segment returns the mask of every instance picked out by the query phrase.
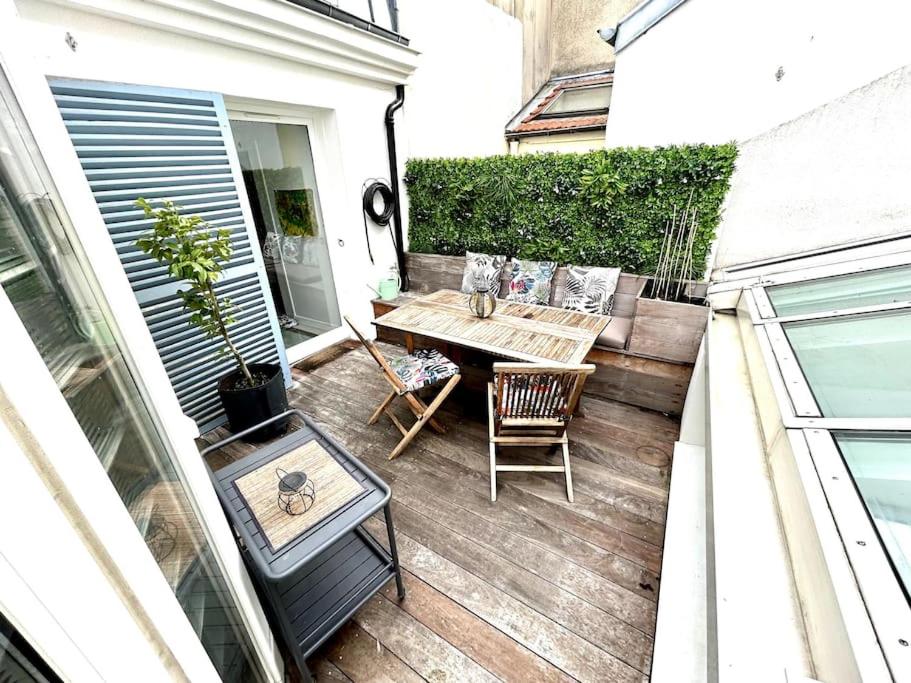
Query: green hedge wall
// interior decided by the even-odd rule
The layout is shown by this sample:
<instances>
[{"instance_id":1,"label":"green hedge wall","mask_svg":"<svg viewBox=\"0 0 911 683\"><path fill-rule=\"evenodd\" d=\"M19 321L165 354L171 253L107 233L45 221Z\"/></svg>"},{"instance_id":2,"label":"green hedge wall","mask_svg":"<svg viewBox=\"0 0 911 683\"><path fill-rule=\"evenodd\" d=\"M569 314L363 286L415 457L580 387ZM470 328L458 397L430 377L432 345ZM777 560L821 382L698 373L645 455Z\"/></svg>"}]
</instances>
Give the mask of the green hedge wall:
<instances>
[{"instance_id":1,"label":"green hedge wall","mask_svg":"<svg viewBox=\"0 0 911 683\"><path fill-rule=\"evenodd\" d=\"M679 215L691 194L699 221L694 251L694 278L699 276L720 218L720 211L737 155L734 144L643 148L616 149L577 154L541 154L464 159L412 159L407 162L405 180L410 201L409 220L410 249L415 252L461 255L467 250L586 265L621 266L626 272L651 273L655 268L666 223L676 207Z\"/></svg>"}]
</instances>

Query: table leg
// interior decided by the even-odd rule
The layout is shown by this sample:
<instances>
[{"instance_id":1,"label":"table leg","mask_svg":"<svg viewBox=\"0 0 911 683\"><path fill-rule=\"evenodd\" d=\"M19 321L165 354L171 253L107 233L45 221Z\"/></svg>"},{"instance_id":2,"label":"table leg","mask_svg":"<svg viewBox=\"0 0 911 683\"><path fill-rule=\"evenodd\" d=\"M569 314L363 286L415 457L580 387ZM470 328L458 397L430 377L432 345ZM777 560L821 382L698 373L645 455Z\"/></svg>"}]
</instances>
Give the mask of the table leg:
<instances>
[{"instance_id":1,"label":"table leg","mask_svg":"<svg viewBox=\"0 0 911 683\"><path fill-rule=\"evenodd\" d=\"M414 343L414 338L413 334L409 333L405 333L405 339L404 337L407 353L412 354L415 348Z\"/></svg>"},{"instance_id":2,"label":"table leg","mask_svg":"<svg viewBox=\"0 0 911 683\"><path fill-rule=\"evenodd\" d=\"M388 502L384 508L385 521L386 523L390 552L394 566L398 597L401 600L405 598L405 590L402 578L397 549L392 518L391 511L391 506Z\"/></svg>"}]
</instances>

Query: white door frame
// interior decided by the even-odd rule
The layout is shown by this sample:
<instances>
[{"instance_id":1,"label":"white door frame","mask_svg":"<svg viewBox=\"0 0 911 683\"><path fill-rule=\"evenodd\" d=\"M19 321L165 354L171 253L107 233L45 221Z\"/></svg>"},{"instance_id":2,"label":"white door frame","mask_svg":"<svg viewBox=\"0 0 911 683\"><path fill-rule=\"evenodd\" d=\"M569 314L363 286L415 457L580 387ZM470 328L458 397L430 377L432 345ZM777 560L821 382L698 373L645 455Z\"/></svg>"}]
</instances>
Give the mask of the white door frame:
<instances>
[{"instance_id":1,"label":"white door frame","mask_svg":"<svg viewBox=\"0 0 911 683\"><path fill-rule=\"evenodd\" d=\"M46 174L44 166L53 170L53 178L44 177L45 186L53 189L63 216L79 240L73 245L97 282L99 290L95 292L107 314L157 430L177 470L245 624L260 665L269 679L282 680L283 662L263 610L194 440L198 434L195 424L183 414L147 326L100 213L45 78L32 57L27 41L29 33L22 25L11 0L0 0L0 67L7 75L18 103L24 113L37 146L39 172ZM108 510L96 518L103 528L116 519L118 532L100 534L122 557L124 565L142 567L130 583L143 607L152 613L167 613L163 623L180 622L163 631L178 642L189 641L193 662L201 652L212 675L215 671L184 613L90 447L96 474L103 477L109 495L96 497ZM77 470L68 478L90 509L94 507L94 487L83 485L83 474ZM71 466L71 461L63 458L63 466Z\"/></svg>"},{"instance_id":2,"label":"white door frame","mask_svg":"<svg viewBox=\"0 0 911 683\"><path fill-rule=\"evenodd\" d=\"M319 198L320 217L325 235L336 296L336 303L341 317L343 312L342 301L339 285L343 280L336 268L336 264L343 262L343 241L338 238L338 231L329 226L343 224L339 204L344 201L344 197L328 190L334 187L343 187L344 179L329 162L331 158L328 148L333 138L329 122L331 112L315 108L245 99L224 95L229 121L248 121L307 126ZM288 361L292 365L313 354L349 338L349 334L343 323L337 327L315 337L285 349ZM246 187L241 201L249 206Z\"/></svg>"},{"instance_id":3,"label":"white door frame","mask_svg":"<svg viewBox=\"0 0 911 683\"><path fill-rule=\"evenodd\" d=\"M7 369L0 364L0 450L3 454L3 475L0 479L0 514L8 522L0 525L0 610L51 668L64 680L90 683L130 679L141 669L152 679L169 676L154 644L144 634L84 542L84 534L80 535L48 488L48 473L38 474L44 459L42 449L28 437L29 433L5 396L7 389ZM11 307L0 289L0 324L6 324ZM27 523L14 523L23 510L27 510ZM18 347L8 347L9 354L18 353ZM86 628L88 614L92 627Z\"/></svg>"}]
</instances>

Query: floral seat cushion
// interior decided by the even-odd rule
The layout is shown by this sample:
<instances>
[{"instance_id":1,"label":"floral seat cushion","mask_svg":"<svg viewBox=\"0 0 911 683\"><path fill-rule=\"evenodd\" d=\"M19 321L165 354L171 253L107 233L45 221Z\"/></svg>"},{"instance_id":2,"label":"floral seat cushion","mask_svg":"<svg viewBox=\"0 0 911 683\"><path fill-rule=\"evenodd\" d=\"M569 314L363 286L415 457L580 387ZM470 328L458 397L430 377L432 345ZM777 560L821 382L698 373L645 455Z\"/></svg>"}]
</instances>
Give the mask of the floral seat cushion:
<instances>
[{"instance_id":1,"label":"floral seat cushion","mask_svg":"<svg viewBox=\"0 0 911 683\"><path fill-rule=\"evenodd\" d=\"M506 298L510 301L543 305L548 305L550 298L551 283L553 279L556 267L556 262L544 261L529 261L516 258L512 262L512 275L509 285L509 290Z\"/></svg>"},{"instance_id":2,"label":"floral seat cushion","mask_svg":"<svg viewBox=\"0 0 911 683\"><path fill-rule=\"evenodd\" d=\"M470 294L477 289L479 284L485 284L490 292L497 296L499 292L501 272L506 261L505 255L490 255L468 251L466 255L466 260L461 288L462 293Z\"/></svg>"},{"instance_id":3,"label":"floral seat cushion","mask_svg":"<svg viewBox=\"0 0 911 683\"><path fill-rule=\"evenodd\" d=\"M420 349L411 354L390 360L389 365L405 386L408 391L414 391L452 377L460 373L458 366L435 349Z\"/></svg>"}]
</instances>

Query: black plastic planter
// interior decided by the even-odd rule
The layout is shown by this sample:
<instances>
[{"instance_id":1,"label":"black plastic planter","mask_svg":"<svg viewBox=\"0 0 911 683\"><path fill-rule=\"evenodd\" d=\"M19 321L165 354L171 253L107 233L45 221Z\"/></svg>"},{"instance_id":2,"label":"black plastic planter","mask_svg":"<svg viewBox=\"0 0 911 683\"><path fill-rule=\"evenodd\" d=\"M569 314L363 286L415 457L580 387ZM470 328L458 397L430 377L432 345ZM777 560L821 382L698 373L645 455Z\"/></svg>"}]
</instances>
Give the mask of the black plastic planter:
<instances>
[{"instance_id":1,"label":"black plastic planter","mask_svg":"<svg viewBox=\"0 0 911 683\"><path fill-rule=\"evenodd\" d=\"M237 389L233 388L241 372L237 370L224 376L219 382L218 393L228 418L230 431L236 433L288 410L288 405L281 366L273 364L254 363L247 366L252 374L263 374L271 377L264 383L253 387ZM289 419L284 419L262 428L245 437L245 441L260 442L284 434Z\"/></svg>"}]
</instances>

